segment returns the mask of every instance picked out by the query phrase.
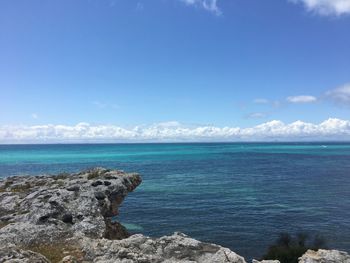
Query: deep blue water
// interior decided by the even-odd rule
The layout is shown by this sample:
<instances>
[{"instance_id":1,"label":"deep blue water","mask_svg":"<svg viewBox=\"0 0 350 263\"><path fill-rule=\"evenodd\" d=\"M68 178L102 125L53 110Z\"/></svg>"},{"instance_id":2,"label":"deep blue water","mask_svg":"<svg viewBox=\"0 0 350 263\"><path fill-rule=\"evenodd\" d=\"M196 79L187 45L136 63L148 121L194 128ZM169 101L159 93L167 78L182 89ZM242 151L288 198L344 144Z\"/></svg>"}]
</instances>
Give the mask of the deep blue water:
<instances>
[{"instance_id":1,"label":"deep blue water","mask_svg":"<svg viewBox=\"0 0 350 263\"><path fill-rule=\"evenodd\" d=\"M91 167L100 166L138 172L143 176L143 184L126 198L120 211L120 220L133 231L153 236L158 236L178 231L186 233L198 239L223 245L246 257L260 257L281 231L294 233L300 231L321 234L327 241L329 247L350 251L350 144L339 143L220 143L204 144L126 144L84 145L0 145L0 176L68 172L72 172Z\"/></svg>"}]
</instances>

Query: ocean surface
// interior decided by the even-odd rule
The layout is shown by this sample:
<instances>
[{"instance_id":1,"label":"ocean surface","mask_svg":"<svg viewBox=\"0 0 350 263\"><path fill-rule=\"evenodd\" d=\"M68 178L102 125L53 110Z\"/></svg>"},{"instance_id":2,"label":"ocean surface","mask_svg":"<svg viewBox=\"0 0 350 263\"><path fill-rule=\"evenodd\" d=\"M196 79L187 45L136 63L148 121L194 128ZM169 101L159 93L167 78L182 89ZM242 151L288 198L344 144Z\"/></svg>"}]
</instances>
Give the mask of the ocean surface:
<instances>
[{"instance_id":1,"label":"ocean surface","mask_svg":"<svg viewBox=\"0 0 350 263\"><path fill-rule=\"evenodd\" d=\"M248 258L259 258L280 232L295 233L301 231L322 235L330 248L341 249L350 252L350 143L195 143L193 144L94 144L62 145L0 145L0 176L21 175L53 174L63 172L73 172L97 166L141 173L144 183L126 198L120 210L119 220L133 232L154 236L159 236L179 231L198 239L223 245Z\"/></svg>"}]
</instances>

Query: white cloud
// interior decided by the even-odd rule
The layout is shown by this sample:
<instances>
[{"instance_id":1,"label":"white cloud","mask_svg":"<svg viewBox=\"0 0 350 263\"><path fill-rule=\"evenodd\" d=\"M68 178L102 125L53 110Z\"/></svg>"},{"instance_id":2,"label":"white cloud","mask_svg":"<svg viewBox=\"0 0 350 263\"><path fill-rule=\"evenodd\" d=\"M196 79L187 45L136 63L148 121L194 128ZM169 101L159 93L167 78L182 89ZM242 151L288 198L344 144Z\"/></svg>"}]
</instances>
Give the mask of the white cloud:
<instances>
[{"instance_id":1,"label":"white cloud","mask_svg":"<svg viewBox=\"0 0 350 263\"><path fill-rule=\"evenodd\" d=\"M350 0L290 0L291 2L298 3L302 3L309 11L319 13L317 14L324 15L335 15L337 16L350 13Z\"/></svg>"},{"instance_id":2,"label":"white cloud","mask_svg":"<svg viewBox=\"0 0 350 263\"><path fill-rule=\"evenodd\" d=\"M39 117L37 113L32 113L31 116L33 119L38 119Z\"/></svg>"},{"instance_id":3,"label":"white cloud","mask_svg":"<svg viewBox=\"0 0 350 263\"><path fill-rule=\"evenodd\" d=\"M74 126L62 125L19 126L0 126L0 143L37 143L70 142L139 142L180 141L250 141L299 140L350 140L350 121L332 118L318 124L309 123L298 121L288 124L275 120L258 125L250 128L230 127L218 127L206 125L202 126L186 126L174 121L165 123L156 124L149 126L137 126L129 129L113 125L91 125L87 123L80 123Z\"/></svg>"},{"instance_id":4,"label":"white cloud","mask_svg":"<svg viewBox=\"0 0 350 263\"><path fill-rule=\"evenodd\" d=\"M221 10L219 8L217 4L217 0L181 0L181 1L186 3L187 5L196 6L203 8L208 11L215 13L216 15L220 15L221 14Z\"/></svg>"},{"instance_id":5,"label":"white cloud","mask_svg":"<svg viewBox=\"0 0 350 263\"><path fill-rule=\"evenodd\" d=\"M341 104L342 105L349 105L350 107L350 83L326 92L326 97L337 103Z\"/></svg>"},{"instance_id":6,"label":"white cloud","mask_svg":"<svg viewBox=\"0 0 350 263\"><path fill-rule=\"evenodd\" d=\"M317 98L313 96L307 95L301 95L299 96L293 96L287 97L287 99L286 100L291 103L311 103L317 101Z\"/></svg>"},{"instance_id":7,"label":"white cloud","mask_svg":"<svg viewBox=\"0 0 350 263\"><path fill-rule=\"evenodd\" d=\"M252 101L256 104L268 104L269 102L269 100L262 98L257 98Z\"/></svg>"}]
</instances>

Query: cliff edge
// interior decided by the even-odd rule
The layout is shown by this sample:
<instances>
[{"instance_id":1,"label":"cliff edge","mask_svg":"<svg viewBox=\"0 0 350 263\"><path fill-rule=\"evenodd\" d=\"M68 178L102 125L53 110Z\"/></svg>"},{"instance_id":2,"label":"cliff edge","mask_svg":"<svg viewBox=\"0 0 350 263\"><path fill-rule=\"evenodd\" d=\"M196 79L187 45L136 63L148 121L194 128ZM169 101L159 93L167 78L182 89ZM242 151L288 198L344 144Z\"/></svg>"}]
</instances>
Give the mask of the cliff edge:
<instances>
[{"instance_id":1,"label":"cliff edge","mask_svg":"<svg viewBox=\"0 0 350 263\"><path fill-rule=\"evenodd\" d=\"M67 174L35 176L18 176L5 178L0 180L0 263L7 263L22 262L35 263L60 262L64 263L83 262L109 263L116 262L131 263L135 262L144 263L198 262L209 263L217 263L226 262L245 263L245 259L229 249L213 244L204 243L191 238L181 233L177 233L159 238L151 238L138 234L130 236L127 231L115 218L118 214L118 208L128 193L133 191L142 181L140 176L136 173L126 173L122 171L99 168L72 174ZM300 259L300 263L328 263L339 262L350 263L350 256L344 252L323 250L318 252L309 251Z\"/></svg>"}]
</instances>

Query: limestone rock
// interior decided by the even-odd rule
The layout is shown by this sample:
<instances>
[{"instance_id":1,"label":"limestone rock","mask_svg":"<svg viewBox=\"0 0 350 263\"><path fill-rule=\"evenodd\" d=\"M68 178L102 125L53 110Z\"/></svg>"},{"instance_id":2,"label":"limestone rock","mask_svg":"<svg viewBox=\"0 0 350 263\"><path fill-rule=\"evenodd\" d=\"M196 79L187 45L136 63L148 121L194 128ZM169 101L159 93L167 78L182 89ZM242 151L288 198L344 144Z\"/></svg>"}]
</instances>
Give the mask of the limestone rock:
<instances>
[{"instance_id":1,"label":"limestone rock","mask_svg":"<svg viewBox=\"0 0 350 263\"><path fill-rule=\"evenodd\" d=\"M8 245L0 248L0 262L3 263L49 263L49 261L43 256L37 253L28 250L24 250L14 246L15 245Z\"/></svg>"},{"instance_id":2,"label":"limestone rock","mask_svg":"<svg viewBox=\"0 0 350 263\"><path fill-rule=\"evenodd\" d=\"M65 257L59 262L62 263L78 263L78 261L72 256L70 255Z\"/></svg>"},{"instance_id":3,"label":"limestone rock","mask_svg":"<svg viewBox=\"0 0 350 263\"><path fill-rule=\"evenodd\" d=\"M136 262L169 263L175 262L180 263L192 263L196 262L207 263L222 263L226 262L245 263L243 258L230 250L217 245L200 242L181 233L175 233L170 236L166 236L156 239L137 234L122 240L112 240L102 239L98 240L89 238L84 238L80 240L82 249L86 254L87 259L95 263L110 263L119 262L132 263Z\"/></svg>"},{"instance_id":4,"label":"limestone rock","mask_svg":"<svg viewBox=\"0 0 350 263\"><path fill-rule=\"evenodd\" d=\"M326 250L320 249L317 251L309 250L300 258L299 259L299 263L350 263L350 255L345 252L340 251L336 250Z\"/></svg>"},{"instance_id":5,"label":"limestone rock","mask_svg":"<svg viewBox=\"0 0 350 263\"><path fill-rule=\"evenodd\" d=\"M135 189L141 182L141 177L135 173L127 173L120 171L111 171L100 167L90 170L75 174L64 174L56 176L17 176L0 180L0 221L1 225L0 232L0 245L13 244L27 245L38 241L51 243L70 238L80 233L93 238L101 238L105 236L109 238L120 239L128 236L126 229L117 222L112 222L112 217L117 215L119 206L127 194Z\"/></svg>"}]
</instances>

